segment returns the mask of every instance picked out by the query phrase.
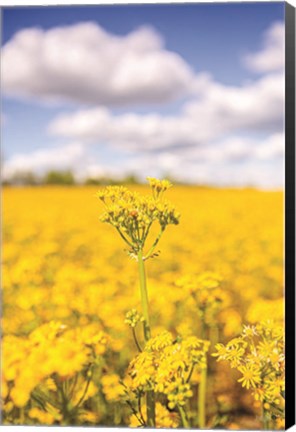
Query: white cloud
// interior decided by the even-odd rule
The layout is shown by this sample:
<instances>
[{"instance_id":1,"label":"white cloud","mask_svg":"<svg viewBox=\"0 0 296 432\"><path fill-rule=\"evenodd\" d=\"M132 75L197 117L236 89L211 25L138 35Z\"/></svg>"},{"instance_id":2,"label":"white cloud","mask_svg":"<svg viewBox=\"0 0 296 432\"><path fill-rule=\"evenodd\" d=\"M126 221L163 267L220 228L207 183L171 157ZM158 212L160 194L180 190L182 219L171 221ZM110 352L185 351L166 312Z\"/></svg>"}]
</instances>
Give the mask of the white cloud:
<instances>
[{"instance_id":1,"label":"white cloud","mask_svg":"<svg viewBox=\"0 0 296 432\"><path fill-rule=\"evenodd\" d=\"M254 137L231 136L227 138L215 141L202 147L195 147L186 149L173 154L175 163L171 163L170 169L166 169L165 161L166 157L170 157L170 153L159 155L159 158L151 155L151 159L159 168L159 172L167 172L171 173L178 179L185 181L224 186L253 186L265 188L272 188L283 187L284 179L284 147L285 139L283 133L274 133L264 138ZM170 161L173 162L171 157Z\"/></svg>"},{"instance_id":2,"label":"white cloud","mask_svg":"<svg viewBox=\"0 0 296 432\"><path fill-rule=\"evenodd\" d=\"M7 160L3 168L2 175L4 179L10 178L14 174L18 172L33 172L42 173L50 169L71 169L74 165L75 169L82 162L82 158L85 154L85 147L78 143L70 144L65 146L52 148L51 147L33 151L29 153L17 153Z\"/></svg>"},{"instance_id":3,"label":"white cloud","mask_svg":"<svg viewBox=\"0 0 296 432\"><path fill-rule=\"evenodd\" d=\"M171 152L151 153L133 153L130 158L123 161L117 167L111 162L104 165L104 172L100 164L92 166L92 175L109 175L115 178L120 178L126 174L133 173L143 180L148 176L157 176L171 175L177 180L218 186L252 186L266 188L277 188L283 186L284 179L283 160L282 155L284 147L284 136L279 133L265 139L244 139L236 137L200 149L194 148ZM90 169L86 172L90 175Z\"/></svg>"},{"instance_id":4,"label":"white cloud","mask_svg":"<svg viewBox=\"0 0 296 432\"><path fill-rule=\"evenodd\" d=\"M77 111L77 112L59 115L49 126L49 132L53 135L77 139L87 142L102 142L125 149L137 151L163 150L170 148L192 146L202 147L213 141L220 139L228 135L249 132L274 133L283 131L284 91L284 78L282 74L273 74L247 85L240 87L227 87L210 80L198 99L185 104L181 112L175 115L148 114L144 115L129 113L114 116L111 111L101 107Z\"/></svg>"},{"instance_id":5,"label":"white cloud","mask_svg":"<svg viewBox=\"0 0 296 432\"><path fill-rule=\"evenodd\" d=\"M50 123L48 131L54 137L79 141L68 146L43 149L27 154L17 154L7 161L4 171L7 177L19 170L45 171L52 168L72 168L78 177L99 176L111 176L116 178L133 173L144 179L147 175L160 176L168 173L181 180L208 184L273 187L283 186L284 122L284 87L282 34L283 26L277 22L266 32L263 50L245 57L245 62L252 70L265 73L260 77L240 86L227 86L215 81L207 73L195 75L180 57L166 50L159 35L150 29L142 28L124 37L115 36L107 33L95 24L89 23L45 31L35 29L19 32L4 48L4 87L7 92L47 100L72 100L85 103L94 103L96 107L61 113ZM115 115L110 106L123 104L144 103L170 100L191 90L191 94L178 112L173 114L161 114L152 111L146 115L131 111Z\"/></svg>"},{"instance_id":6,"label":"white cloud","mask_svg":"<svg viewBox=\"0 0 296 432\"><path fill-rule=\"evenodd\" d=\"M222 85L214 82L210 84L202 97L195 101L188 103L185 109L185 116L195 124L199 138L205 140L212 139L227 134L231 134L239 132L247 132L249 133L261 131L266 133L283 130L284 98L284 77L281 73L267 75L258 80L243 86L231 87Z\"/></svg>"},{"instance_id":7,"label":"white cloud","mask_svg":"<svg viewBox=\"0 0 296 432\"><path fill-rule=\"evenodd\" d=\"M208 79L204 81L203 90L196 99L186 103L179 114L171 115L149 114L143 115L132 113L114 115L110 110L100 107L60 115L49 125L49 132L56 136L78 139L85 144L91 144L98 148L102 145L125 151L128 156L117 168L112 162L104 168L113 176L133 172L143 179L148 175L158 176L168 173L181 180L208 184L241 186L246 185L265 187L281 187L283 183L283 162L284 146L283 123L284 101L284 78L282 74L270 74L244 86L228 87ZM98 173L102 169L99 164Z\"/></svg>"},{"instance_id":8,"label":"white cloud","mask_svg":"<svg viewBox=\"0 0 296 432\"><path fill-rule=\"evenodd\" d=\"M248 187L246 186L268 189L273 189L282 188L284 183L283 172L283 165L281 161L272 164L268 163L259 162L256 160L251 160L243 164L239 163L233 163L217 162L209 164L196 164L193 162L187 164L182 167L186 170L188 178L192 179L190 181L213 186L240 187Z\"/></svg>"},{"instance_id":9,"label":"white cloud","mask_svg":"<svg viewBox=\"0 0 296 432\"><path fill-rule=\"evenodd\" d=\"M214 163L218 162L231 163L243 163L256 160L264 162L282 158L284 154L284 143L285 141L283 133L276 133L264 138L255 138L235 136L213 142L201 148L189 148L180 152L179 159L182 158L193 161L198 162Z\"/></svg>"},{"instance_id":10,"label":"white cloud","mask_svg":"<svg viewBox=\"0 0 296 432\"><path fill-rule=\"evenodd\" d=\"M78 143L58 148L48 148L25 154L17 154L6 162L3 172L3 178L8 179L16 173L30 171L41 174L51 169L71 169L75 174L76 178L82 180L89 177L97 177L108 176L119 179L128 174L133 173L143 180L148 176L156 176L171 175L178 180L212 185L229 186L243 186L247 185L268 188L279 187L283 186L283 164L284 138L283 134L274 134L265 139L234 137L212 143L206 146L181 149L157 153L131 152L129 157L118 160L116 164L111 158L101 161L91 155L88 148Z\"/></svg>"},{"instance_id":11,"label":"white cloud","mask_svg":"<svg viewBox=\"0 0 296 432\"><path fill-rule=\"evenodd\" d=\"M264 41L262 49L260 51L246 55L243 60L245 65L251 70L259 73L264 72L279 71L284 69L285 63L285 27L283 22L274 22L270 27L264 34Z\"/></svg>"},{"instance_id":12,"label":"white cloud","mask_svg":"<svg viewBox=\"0 0 296 432\"><path fill-rule=\"evenodd\" d=\"M7 94L47 101L71 101L90 104L116 105L154 103L168 101L184 95L191 87L194 77L193 71L178 54L166 50L162 39L156 31L149 27L142 27L125 36L118 36L108 33L96 23L86 22L70 26L58 27L46 31L38 28L25 29L16 33L12 39L5 44L2 50L2 88Z\"/></svg>"}]
</instances>

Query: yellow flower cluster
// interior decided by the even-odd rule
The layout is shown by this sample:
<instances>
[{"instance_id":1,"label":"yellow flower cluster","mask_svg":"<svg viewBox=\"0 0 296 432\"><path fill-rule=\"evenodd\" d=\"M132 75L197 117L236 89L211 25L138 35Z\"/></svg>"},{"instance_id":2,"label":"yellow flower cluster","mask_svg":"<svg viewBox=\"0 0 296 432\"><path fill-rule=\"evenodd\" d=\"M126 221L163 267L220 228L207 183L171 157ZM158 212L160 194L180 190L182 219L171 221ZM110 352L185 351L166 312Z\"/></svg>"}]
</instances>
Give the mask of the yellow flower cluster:
<instances>
[{"instance_id":1,"label":"yellow flower cluster","mask_svg":"<svg viewBox=\"0 0 296 432\"><path fill-rule=\"evenodd\" d=\"M24 407L28 402L34 390L39 391L38 386L44 386L50 391L57 392L56 379L60 382L69 381L80 372L85 370L88 365L100 359L101 355L106 352L107 336L96 326L92 325L81 328L68 329L59 322L52 321L37 328L26 337L20 337L9 335L3 338L3 350L5 354L3 361L3 375L2 398L12 402L17 407ZM48 377L54 377L54 380L48 380Z\"/></svg>"},{"instance_id":2,"label":"yellow flower cluster","mask_svg":"<svg viewBox=\"0 0 296 432\"><path fill-rule=\"evenodd\" d=\"M152 190L153 195L156 199L160 197L165 191L172 187L172 183L170 181L166 180L161 180L150 177L147 178L147 179Z\"/></svg>"},{"instance_id":3,"label":"yellow flower cluster","mask_svg":"<svg viewBox=\"0 0 296 432\"><path fill-rule=\"evenodd\" d=\"M236 368L242 375L238 380L247 389L251 389L255 400L261 401L269 406L271 411L274 411L277 417L284 417L284 397L285 391L284 362L285 358L284 353L284 344L283 325L278 324L271 320L269 320L253 326L244 326L242 334L225 345L221 344L216 345L217 352L211 355L216 356L218 361L223 360L229 361L232 368Z\"/></svg>"},{"instance_id":4,"label":"yellow flower cluster","mask_svg":"<svg viewBox=\"0 0 296 432\"><path fill-rule=\"evenodd\" d=\"M152 390L157 393L162 393L167 396L169 402L168 406L172 409L176 406L183 406L188 398L192 396L189 382L194 368L200 370L206 366L206 354L209 348L209 342L197 338L193 336L174 339L170 332L165 331L147 342L144 350L135 357L130 364L129 369L129 373L132 379L130 385L132 390L146 391Z\"/></svg>"},{"instance_id":5,"label":"yellow flower cluster","mask_svg":"<svg viewBox=\"0 0 296 432\"><path fill-rule=\"evenodd\" d=\"M190 387L190 383L184 383L183 379L179 378L169 384L166 389L166 393L168 396L168 408L173 409L177 406L184 406L188 398L192 397L193 393Z\"/></svg>"},{"instance_id":6,"label":"yellow flower cluster","mask_svg":"<svg viewBox=\"0 0 296 432\"><path fill-rule=\"evenodd\" d=\"M124 187L120 186L109 186L97 193L97 197L105 204L105 211L101 218L102 222L108 223L115 227L121 237L134 253L143 249L153 223L157 221L161 228L161 234L169 224L178 224L180 216L176 211L172 204L162 198L162 193L172 185L166 180L149 179L150 184L153 192L152 196L143 196L131 191Z\"/></svg>"},{"instance_id":7,"label":"yellow flower cluster","mask_svg":"<svg viewBox=\"0 0 296 432\"><path fill-rule=\"evenodd\" d=\"M143 321L143 317L140 315L136 309L131 309L133 310L128 311L126 315L125 323L131 327L131 328L135 328L138 323L142 321Z\"/></svg>"}]
</instances>

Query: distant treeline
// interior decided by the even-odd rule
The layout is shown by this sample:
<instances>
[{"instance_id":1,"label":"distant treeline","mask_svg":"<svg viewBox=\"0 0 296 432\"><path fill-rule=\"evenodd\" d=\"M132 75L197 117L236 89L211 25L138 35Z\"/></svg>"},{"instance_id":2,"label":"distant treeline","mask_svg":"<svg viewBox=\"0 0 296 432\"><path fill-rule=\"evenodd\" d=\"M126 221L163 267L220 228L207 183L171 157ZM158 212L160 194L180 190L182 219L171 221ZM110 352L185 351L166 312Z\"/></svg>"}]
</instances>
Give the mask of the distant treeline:
<instances>
[{"instance_id":1,"label":"distant treeline","mask_svg":"<svg viewBox=\"0 0 296 432\"><path fill-rule=\"evenodd\" d=\"M144 183L133 174L127 175L120 179L116 179L109 177L102 176L98 177L89 177L81 181L76 180L74 174L69 170L63 171L51 170L41 177L31 172L20 172L16 173L8 179L2 180L2 185L9 186L30 186L53 185L69 186L82 185L109 185L140 184ZM179 183L170 177L167 176L174 184Z\"/></svg>"}]
</instances>

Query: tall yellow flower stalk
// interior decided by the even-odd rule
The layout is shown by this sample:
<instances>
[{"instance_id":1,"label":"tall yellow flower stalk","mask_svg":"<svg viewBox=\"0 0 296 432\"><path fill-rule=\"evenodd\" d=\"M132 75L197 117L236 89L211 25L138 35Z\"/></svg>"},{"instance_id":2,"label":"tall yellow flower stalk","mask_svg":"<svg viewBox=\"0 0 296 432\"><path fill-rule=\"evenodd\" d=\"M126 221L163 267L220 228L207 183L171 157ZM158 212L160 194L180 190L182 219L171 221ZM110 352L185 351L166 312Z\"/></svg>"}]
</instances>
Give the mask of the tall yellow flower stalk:
<instances>
[{"instance_id":1,"label":"tall yellow flower stalk","mask_svg":"<svg viewBox=\"0 0 296 432\"><path fill-rule=\"evenodd\" d=\"M138 263L141 299L143 317L144 337L146 343L151 337L148 294L145 269L145 261L149 258L153 257L156 248L167 226L171 224L178 225L180 216L170 202L164 199L164 193L173 185L168 181L148 178L152 194L148 196L143 196L124 187L120 186L110 186L98 192L97 196L104 203L105 211L101 218L101 222L108 223L114 227L127 246L129 255L135 259ZM149 427L155 427L155 399L153 391L147 391L147 422ZM159 232L154 238L150 238L151 228L154 224L159 225Z\"/></svg>"}]
</instances>

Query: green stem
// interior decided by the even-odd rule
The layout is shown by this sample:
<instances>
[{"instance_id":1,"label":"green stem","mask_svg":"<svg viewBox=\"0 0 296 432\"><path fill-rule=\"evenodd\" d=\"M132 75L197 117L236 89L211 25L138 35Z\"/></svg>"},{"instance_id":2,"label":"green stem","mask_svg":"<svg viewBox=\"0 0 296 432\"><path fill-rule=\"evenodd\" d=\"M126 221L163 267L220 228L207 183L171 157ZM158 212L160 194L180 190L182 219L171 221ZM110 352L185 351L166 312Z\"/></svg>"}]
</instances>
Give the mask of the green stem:
<instances>
[{"instance_id":1,"label":"green stem","mask_svg":"<svg viewBox=\"0 0 296 432\"><path fill-rule=\"evenodd\" d=\"M205 320L205 312L203 309L201 312L201 339L206 339L207 327Z\"/></svg>"},{"instance_id":2,"label":"green stem","mask_svg":"<svg viewBox=\"0 0 296 432\"><path fill-rule=\"evenodd\" d=\"M206 395L206 391L207 371L207 367L206 367L202 369L201 374L201 378L198 389L198 420L199 428L205 428L206 412L205 414Z\"/></svg>"},{"instance_id":3,"label":"green stem","mask_svg":"<svg viewBox=\"0 0 296 432\"><path fill-rule=\"evenodd\" d=\"M129 242L129 241L124 235L119 228L115 226L116 229L121 237L128 245L128 246L132 248L133 247L132 243Z\"/></svg>"},{"instance_id":4,"label":"green stem","mask_svg":"<svg viewBox=\"0 0 296 432\"><path fill-rule=\"evenodd\" d=\"M150 230L152 223L151 221L145 230L145 228L143 228L143 231L141 240L143 245L144 245Z\"/></svg>"},{"instance_id":5,"label":"green stem","mask_svg":"<svg viewBox=\"0 0 296 432\"><path fill-rule=\"evenodd\" d=\"M188 429L190 429L190 425L187 419L186 414L182 406L178 406L178 408L181 418L181 420L183 428Z\"/></svg>"},{"instance_id":6,"label":"green stem","mask_svg":"<svg viewBox=\"0 0 296 432\"><path fill-rule=\"evenodd\" d=\"M22 406L22 408L20 408L20 425L24 426L25 424L25 410Z\"/></svg>"},{"instance_id":7,"label":"green stem","mask_svg":"<svg viewBox=\"0 0 296 432\"><path fill-rule=\"evenodd\" d=\"M92 369L90 366L87 371L90 374L87 377L86 385L83 393L81 397L77 403L74 408L78 408L84 400L84 399L87 394L92 377Z\"/></svg>"},{"instance_id":8,"label":"green stem","mask_svg":"<svg viewBox=\"0 0 296 432\"><path fill-rule=\"evenodd\" d=\"M160 240L163 233L165 229L164 227L161 227L161 229L157 237L152 246L146 255L145 259L148 259L149 257L153 252L155 248Z\"/></svg>"},{"instance_id":9,"label":"green stem","mask_svg":"<svg viewBox=\"0 0 296 432\"><path fill-rule=\"evenodd\" d=\"M136 332L135 333L135 329L136 328L132 327L132 332L134 340L134 341L139 352L142 352L142 350L137 339Z\"/></svg>"},{"instance_id":10,"label":"green stem","mask_svg":"<svg viewBox=\"0 0 296 432\"><path fill-rule=\"evenodd\" d=\"M262 408L263 424L263 429L265 430L269 430L269 420L267 415L266 414L267 411L264 407L264 402L265 404L264 400L262 403Z\"/></svg>"},{"instance_id":11,"label":"green stem","mask_svg":"<svg viewBox=\"0 0 296 432\"><path fill-rule=\"evenodd\" d=\"M144 337L146 342L150 339L151 335L150 324L149 314L148 303L148 295L146 282L145 265L144 267L143 254L141 249L138 253L138 263L140 282L141 299L142 309L144 320Z\"/></svg>"},{"instance_id":12,"label":"green stem","mask_svg":"<svg viewBox=\"0 0 296 432\"><path fill-rule=\"evenodd\" d=\"M62 409L61 409L63 417L62 424L63 425L67 426L70 425L71 419L70 421L71 416L68 407L68 401L63 388L63 384L62 383L59 387L62 401Z\"/></svg>"},{"instance_id":13,"label":"green stem","mask_svg":"<svg viewBox=\"0 0 296 432\"><path fill-rule=\"evenodd\" d=\"M78 378L78 373L77 373L74 378L73 381L71 388L69 392L69 399L70 401L74 393L75 388L77 384Z\"/></svg>"},{"instance_id":14,"label":"green stem","mask_svg":"<svg viewBox=\"0 0 296 432\"><path fill-rule=\"evenodd\" d=\"M141 417L138 414L132 403L128 400L125 400L125 401L131 410L133 414L136 418L141 426L145 427L146 425L146 423L142 421Z\"/></svg>"},{"instance_id":15,"label":"green stem","mask_svg":"<svg viewBox=\"0 0 296 432\"><path fill-rule=\"evenodd\" d=\"M141 397L141 395L138 395L138 410L141 420L142 424L145 425L145 420L142 413Z\"/></svg>"},{"instance_id":16,"label":"green stem","mask_svg":"<svg viewBox=\"0 0 296 432\"><path fill-rule=\"evenodd\" d=\"M59 404L56 402L50 397L44 393L40 390L36 388L34 391L34 396L37 396L38 399L43 401L44 402L48 403L57 408L59 407Z\"/></svg>"},{"instance_id":17,"label":"green stem","mask_svg":"<svg viewBox=\"0 0 296 432\"><path fill-rule=\"evenodd\" d=\"M211 349L214 349L215 345L219 342L219 330L218 325L214 324L214 325L210 327L210 338L211 346L210 344Z\"/></svg>"},{"instance_id":18,"label":"green stem","mask_svg":"<svg viewBox=\"0 0 296 432\"><path fill-rule=\"evenodd\" d=\"M147 415L147 426L151 428L155 428L155 395L154 391L147 391L146 396L146 403L147 407L146 411Z\"/></svg>"},{"instance_id":19,"label":"green stem","mask_svg":"<svg viewBox=\"0 0 296 432\"><path fill-rule=\"evenodd\" d=\"M190 383L189 382L192 376L194 370L195 364L194 362L191 367L190 371L186 380L186 383Z\"/></svg>"},{"instance_id":20,"label":"green stem","mask_svg":"<svg viewBox=\"0 0 296 432\"><path fill-rule=\"evenodd\" d=\"M138 250L138 263L140 283L142 309L144 320L144 338L146 343L151 337L150 322L149 316L148 295L146 281L145 267L143 259L143 255L142 250ZM148 391L146 395L147 417L147 425L152 428L155 427L155 395L153 391Z\"/></svg>"}]
</instances>

